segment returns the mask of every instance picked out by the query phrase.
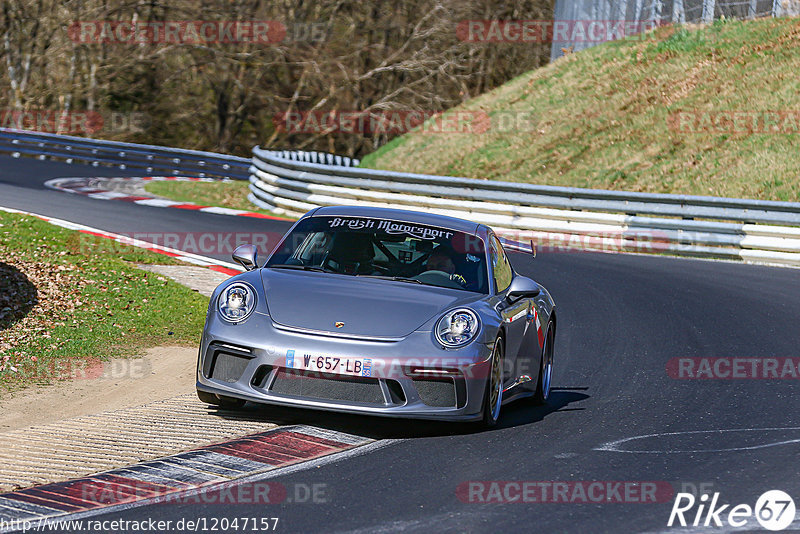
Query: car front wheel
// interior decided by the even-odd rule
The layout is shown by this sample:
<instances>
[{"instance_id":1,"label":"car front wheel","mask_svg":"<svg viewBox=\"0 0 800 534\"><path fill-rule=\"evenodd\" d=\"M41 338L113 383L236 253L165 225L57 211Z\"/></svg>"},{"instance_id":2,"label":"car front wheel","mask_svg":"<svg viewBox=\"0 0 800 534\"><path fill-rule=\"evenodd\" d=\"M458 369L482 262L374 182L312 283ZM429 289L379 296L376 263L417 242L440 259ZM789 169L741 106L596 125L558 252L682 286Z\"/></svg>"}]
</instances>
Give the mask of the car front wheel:
<instances>
[{"instance_id":1,"label":"car front wheel","mask_svg":"<svg viewBox=\"0 0 800 534\"><path fill-rule=\"evenodd\" d=\"M498 337L494 344L491 359L491 366L490 373L487 380L483 406L483 427L490 428L495 426L498 422L502 405L503 393L503 371L504 349L503 341L502 337Z\"/></svg>"}]
</instances>

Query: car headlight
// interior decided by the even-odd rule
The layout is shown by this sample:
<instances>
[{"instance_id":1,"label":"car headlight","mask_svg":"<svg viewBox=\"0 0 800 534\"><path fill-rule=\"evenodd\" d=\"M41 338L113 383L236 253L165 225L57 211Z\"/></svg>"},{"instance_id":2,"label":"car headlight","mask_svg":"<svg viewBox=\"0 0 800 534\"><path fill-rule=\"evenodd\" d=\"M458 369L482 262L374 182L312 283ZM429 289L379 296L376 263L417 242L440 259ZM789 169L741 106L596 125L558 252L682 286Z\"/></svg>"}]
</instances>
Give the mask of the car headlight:
<instances>
[{"instance_id":1,"label":"car headlight","mask_svg":"<svg viewBox=\"0 0 800 534\"><path fill-rule=\"evenodd\" d=\"M449 312L439 319L436 325L435 330L436 337L440 343L449 348L454 348L464 346L473 340L477 335L480 329L480 323L478 317L472 310L466 309L458 309Z\"/></svg>"},{"instance_id":2,"label":"car headlight","mask_svg":"<svg viewBox=\"0 0 800 534\"><path fill-rule=\"evenodd\" d=\"M255 292L249 285L242 283L233 283L224 289L221 293L218 300L218 310L222 318L230 322L237 323L245 320L252 312L255 308L256 302L256 296Z\"/></svg>"}]
</instances>

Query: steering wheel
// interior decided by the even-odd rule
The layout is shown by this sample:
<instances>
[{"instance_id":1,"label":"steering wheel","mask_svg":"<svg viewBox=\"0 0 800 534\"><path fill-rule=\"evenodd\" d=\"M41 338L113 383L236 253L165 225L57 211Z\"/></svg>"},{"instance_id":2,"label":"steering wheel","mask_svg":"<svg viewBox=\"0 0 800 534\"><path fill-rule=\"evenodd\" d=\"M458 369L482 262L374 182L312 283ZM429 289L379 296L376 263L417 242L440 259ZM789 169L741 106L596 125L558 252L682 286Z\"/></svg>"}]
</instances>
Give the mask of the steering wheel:
<instances>
[{"instance_id":1,"label":"steering wheel","mask_svg":"<svg viewBox=\"0 0 800 534\"><path fill-rule=\"evenodd\" d=\"M462 275L456 273L451 275L451 274L443 271L435 270L431 270L421 273L413 278L423 281L427 277L435 277L440 278L442 282L449 282L453 285L446 286L444 287L462 288L466 288L466 281Z\"/></svg>"},{"instance_id":2,"label":"steering wheel","mask_svg":"<svg viewBox=\"0 0 800 534\"><path fill-rule=\"evenodd\" d=\"M383 275L387 275L394 270L390 267L385 266L373 263L372 268L377 271L381 273Z\"/></svg>"},{"instance_id":3,"label":"steering wheel","mask_svg":"<svg viewBox=\"0 0 800 534\"><path fill-rule=\"evenodd\" d=\"M428 270L416 276L420 276L418 277L435 275L450 279L451 275L448 273L443 271L437 270Z\"/></svg>"}]
</instances>

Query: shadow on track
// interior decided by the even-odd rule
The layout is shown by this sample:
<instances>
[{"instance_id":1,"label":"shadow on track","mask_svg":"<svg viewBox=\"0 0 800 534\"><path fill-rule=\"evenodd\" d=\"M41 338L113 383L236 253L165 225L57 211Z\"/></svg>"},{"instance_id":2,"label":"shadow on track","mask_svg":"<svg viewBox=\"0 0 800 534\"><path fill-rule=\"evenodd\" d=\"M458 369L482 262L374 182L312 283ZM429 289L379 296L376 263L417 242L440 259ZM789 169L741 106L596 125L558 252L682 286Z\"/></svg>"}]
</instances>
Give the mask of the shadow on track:
<instances>
[{"instance_id":1,"label":"shadow on track","mask_svg":"<svg viewBox=\"0 0 800 534\"><path fill-rule=\"evenodd\" d=\"M219 417L240 419L244 417L282 425L304 424L376 439L401 439L469 434L486 431L478 423L456 423L356 415L296 408L290 408L248 403L243 409L234 411L223 409L210 408L209 414ZM528 399L519 400L504 406L498 426L490 431L536 423L541 421L552 412L581 411L582 407L568 407L586 399L590 396L579 392L588 389L584 387L577 388L553 388L549 401L544 405L535 405Z\"/></svg>"},{"instance_id":2,"label":"shadow on track","mask_svg":"<svg viewBox=\"0 0 800 534\"><path fill-rule=\"evenodd\" d=\"M588 390L588 387L576 387L572 388L552 388L548 402L543 405L534 405L530 398L514 402L504 407L497 429L515 427L539 422L552 413L557 412L580 411L586 409L581 407L567 407L571 404L580 402L590 397L589 395L579 392Z\"/></svg>"}]
</instances>

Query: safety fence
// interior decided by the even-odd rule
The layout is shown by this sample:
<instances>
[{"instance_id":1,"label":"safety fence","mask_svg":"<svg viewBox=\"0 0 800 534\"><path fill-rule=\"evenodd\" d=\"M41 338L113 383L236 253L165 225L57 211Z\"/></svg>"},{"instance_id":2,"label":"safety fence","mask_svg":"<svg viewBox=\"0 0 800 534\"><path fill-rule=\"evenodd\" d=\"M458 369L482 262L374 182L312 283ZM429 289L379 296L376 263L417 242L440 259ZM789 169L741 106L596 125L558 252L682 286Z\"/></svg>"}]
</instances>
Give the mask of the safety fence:
<instances>
[{"instance_id":1,"label":"safety fence","mask_svg":"<svg viewBox=\"0 0 800 534\"><path fill-rule=\"evenodd\" d=\"M743 19L770 16L795 16L800 14L800 0L557 0L554 9L554 23L563 23L562 31L554 33L551 59L556 59L568 51L579 51L606 41L641 32L663 24L708 23L723 17ZM607 32L600 30L601 38L591 36L598 31L593 22L608 28Z\"/></svg>"}]
</instances>

